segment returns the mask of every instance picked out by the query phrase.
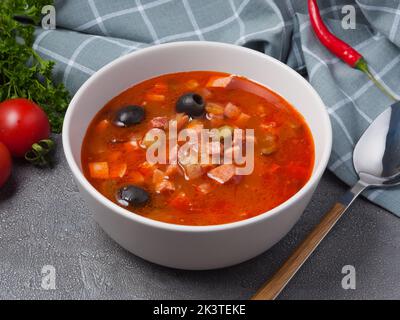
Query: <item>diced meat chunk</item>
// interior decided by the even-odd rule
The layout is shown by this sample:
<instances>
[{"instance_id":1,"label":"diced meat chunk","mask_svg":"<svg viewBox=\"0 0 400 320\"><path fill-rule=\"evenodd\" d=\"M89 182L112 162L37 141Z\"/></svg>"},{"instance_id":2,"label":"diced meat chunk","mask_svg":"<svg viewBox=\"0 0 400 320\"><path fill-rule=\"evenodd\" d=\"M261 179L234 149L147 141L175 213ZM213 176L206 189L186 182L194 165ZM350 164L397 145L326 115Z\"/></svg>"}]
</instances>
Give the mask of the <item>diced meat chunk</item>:
<instances>
[{"instance_id":1,"label":"diced meat chunk","mask_svg":"<svg viewBox=\"0 0 400 320\"><path fill-rule=\"evenodd\" d=\"M165 179L165 175L164 172L158 169L155 169L153 173L153 177L152 181L155 185L160 183L161 182Z\"/></svg>"},{"instance_id":2,"label":"diced meat chunk","mask_svg":"<svg viewBox=\"0 0 400 320\"><path fill-rule=\"evenodd\" d=\"M168 118L166 117L155 117L157 118L153 118L150 122L150 126L153 128L163 129L167 129L168 125Z\"/></svg>"},{"instance_id":3,"label":"diced meat chunk","mask_svg":"<svg viewBox=\"0 0 400 320\"><path fill-rule=\"evenodd\" d=\"M231 103L228 103L225 107L224 112L224 114L227 118L232 119L236 119L240 116L242 112L241 112L240 108L235 105Z\"/></svg>"},{"instance_id":4,"label":"diced meat chunk","mask_svg":"<svg viewBox=\"0 0 400 320\"><path fill-rule=\"evenodd\" d=\"M199 82L197 80L193 79L188 81L187 81L185 85L189 90L194 90L199 87Z\"/></svg>"},{"instance_id":5,"label":"diced meat chunk","mask_svg":"<svg viewBox=\"0 0 400 320\"><path fill-rule=\"evenodd\" d=\"M231 180L235 175L235 166L231 164L225 164L213 169L207 173L208 177L216 181L221 184L223 184Z\"/></svg>"},{"instance_id":6,"label":"diced meat chunk","mask_svg":"<svg viewBox=\"0 0 400 320\"><path fill-rule=\"evenodd\" d=\"M198 178L202 176L204 173L202 168L201 165L197 164L190 164L192 165L187 165L184 167L185 171L185 175L188 180L193 180Z\"/></svg>"},{"instance_id":7,"label":"diced meat chunk","mask_svg":"<svg viewBox=\"0 0 400 320\"><path fill-rule=\"evenodd\" d=\"M237 119L235 120L235 124L239 127L245 127L248 123L251 117L248 115L244 113L241 113Z\"/></svg>"},{"instance_id":8,"label":"diced meat chunk","mask_svg":"<svg viewBox=\"0 0 400 320\"><path fill-rule=\"evenodd\" d=\"M202 184L198 186L197 186L196 190L200 193L204 195L208 194L213 191L213 186L209 183L204 183Z\"/></svg>"},{"instance_id":9,"label":"diced meat chunk","mask_svg":"<svg viewBox=\"0 0 400 320\"><path fill-rule=\"evenodd\" d=\"M222 88L226 88L231 82L232 81L232 77L226 77L216 76L212 76L207 83L206 87Z\"/></svg>"},{"instance_id":10,"label":"diced meat chunk","mask_svg":"<svg viewBox=\"0 0 400 320\"><path fill-rule=\"evenodd\" d=\"M164 180L159 183L155 185L155 191L158 193L163 193L174 192L175 190L175 185L170 181L168 180Z\"/></svg>"},{"instance_id":11,"label":"diced meat chunk","mask_svg":"<svg viewBox=\"0 0 400 320\"><path fill-rule=\"evenodd\" d=\"M209 102L206 106L206 112L210 114L219 115L223 115L224 113L224 108L221 104Z\"/></svg>"}]
</instances>

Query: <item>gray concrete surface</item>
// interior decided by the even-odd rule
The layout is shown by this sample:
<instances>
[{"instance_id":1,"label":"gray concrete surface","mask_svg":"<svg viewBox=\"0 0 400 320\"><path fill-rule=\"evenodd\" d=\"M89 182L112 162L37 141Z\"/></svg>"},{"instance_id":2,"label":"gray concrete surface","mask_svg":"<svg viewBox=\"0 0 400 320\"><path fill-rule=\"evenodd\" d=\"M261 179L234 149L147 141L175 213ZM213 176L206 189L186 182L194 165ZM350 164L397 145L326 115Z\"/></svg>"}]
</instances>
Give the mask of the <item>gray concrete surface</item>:
<instances>
[{"instance_id":1,"label":"gray concrete surface","mask_svg":"<svg viewBox=\"0 0 400 320\"><path fill-rule=\"evenodd\" d=\"M93 220L72 179L59 143L57 154L57 165L53 170L33 168L22 163L16 164L13 177L0 193L0 299L248 299L264 281L268 279L301 240L317 222L322 215L344 191L345 187L331 173L326 173L312 201L301 220L283 240L266 253L250 261L237 266L222 270L199 272L173 270L149 263L125 251L106 236ZM400 299L400 219L360 198L334 229L283 292L279 299ZM341 288L342 268L346 265L353 265L356 269L356 290L345 290ZM54 265L56 273L56 290L45 290L41 287L42 279L41 271L44 265Z\"/></svg>"}]
</instances>

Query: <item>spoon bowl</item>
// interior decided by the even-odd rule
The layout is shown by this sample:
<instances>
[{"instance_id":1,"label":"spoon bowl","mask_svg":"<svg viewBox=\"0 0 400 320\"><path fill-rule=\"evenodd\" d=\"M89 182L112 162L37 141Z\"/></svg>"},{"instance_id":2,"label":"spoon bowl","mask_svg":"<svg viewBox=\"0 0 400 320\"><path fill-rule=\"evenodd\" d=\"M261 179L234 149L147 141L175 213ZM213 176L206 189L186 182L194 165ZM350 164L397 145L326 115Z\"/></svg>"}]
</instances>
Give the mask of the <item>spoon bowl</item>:
<instances>
[{"instance_id":1,"label":"spoon bowl","mask_svg":"<svg viewBox=\"0 0 400 320\"><path fill-rule=\"evenodd\" d=\"M396 102L379 116L375 120L364 133L355 148L353 156L354 167L362 183L369 187L386 187L395 186L400 184L400 109L400 102Z\"/></svg>"}]
</instances>

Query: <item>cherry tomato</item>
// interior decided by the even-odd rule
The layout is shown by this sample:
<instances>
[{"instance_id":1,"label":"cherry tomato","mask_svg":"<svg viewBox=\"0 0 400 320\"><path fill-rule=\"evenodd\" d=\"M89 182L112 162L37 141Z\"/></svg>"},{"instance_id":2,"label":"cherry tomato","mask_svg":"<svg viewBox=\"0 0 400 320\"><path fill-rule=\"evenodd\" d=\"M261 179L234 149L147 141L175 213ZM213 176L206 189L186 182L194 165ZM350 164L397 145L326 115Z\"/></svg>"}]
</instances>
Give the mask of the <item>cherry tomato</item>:
<instances>
[{"instance_id":1,"label":"cherry tomato","mask_svg":"<svg viewBox=\"0 0 400 320\"><path fill-rule=\"evenodd\" d=\"M5 102L0 103L0 141L4 143L13 156L18 157L22 157L29 151L30 151L33 144L38 142L41 140L49 138L50 134L50 126L49 121L44 111L37 105L31 101L26 99L19 98L3 101Z\"/></svg>"},{"instance_id":2,"label":"cherry tomato","mask_svg":"<svg viewBox=\"0 0 400 320\"><path fill-rule=\"evenodd\" d=\"M10 153L4 144L0 142L0 189L8 179L11 173L12 166L12 162Z\"/></svg>"}]
</instances>

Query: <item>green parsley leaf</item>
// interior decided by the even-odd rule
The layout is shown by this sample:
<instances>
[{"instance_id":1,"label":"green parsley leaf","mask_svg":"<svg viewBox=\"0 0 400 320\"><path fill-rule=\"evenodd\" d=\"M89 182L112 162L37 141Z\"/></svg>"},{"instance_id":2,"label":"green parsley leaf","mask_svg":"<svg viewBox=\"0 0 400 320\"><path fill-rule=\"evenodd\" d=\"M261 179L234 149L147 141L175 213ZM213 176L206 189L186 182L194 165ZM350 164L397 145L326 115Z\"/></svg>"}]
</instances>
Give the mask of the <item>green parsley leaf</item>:
<instances>
[{"instance_id":1,"label":"green parsley leaf","mask_svg":"<svg viewBox=\"0 0 400 320\"><path fill-rule=\"evenodd\" d=\"M69 93L62 84L55 84L52 79L52 73L54 62L44 60L34 51L32 47L34 39L34 26L40 22L42 17L41 10L45 5L52 4L52 0L0 0L0 101L15 98L26 98L31 100L38 104L47 114L52 127L52 131L57 133L61 132L64 116L70 100ZM32 24L20 21L32 21Z\"/></svg>"}]
</instances>

